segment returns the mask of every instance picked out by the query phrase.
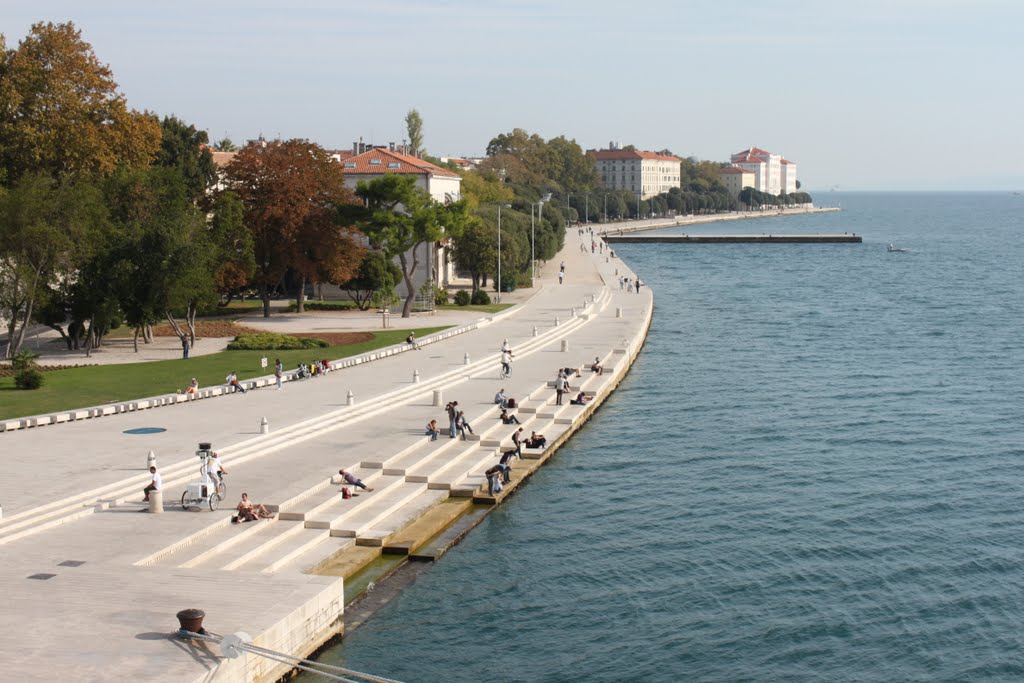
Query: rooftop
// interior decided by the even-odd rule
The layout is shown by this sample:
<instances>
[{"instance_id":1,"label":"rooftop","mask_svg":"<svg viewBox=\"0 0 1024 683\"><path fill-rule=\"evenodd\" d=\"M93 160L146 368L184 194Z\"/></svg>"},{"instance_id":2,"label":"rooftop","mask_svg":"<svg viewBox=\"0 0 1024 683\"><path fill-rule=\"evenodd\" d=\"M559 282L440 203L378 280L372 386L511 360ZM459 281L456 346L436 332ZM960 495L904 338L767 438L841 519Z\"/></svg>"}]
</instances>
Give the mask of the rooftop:
<instances>
[{"instance_id":1,"label":"rooftop","mask_svg":"<svg viewBox=\"0 0 1024 683\"><path fill-rule=\"evenodd\" d=\"M375 148L342 160L345 173L354 174L404 174L425 175L460 178L458 174L435 165L422 159L383 148Z\"/></svg>"}]
</instances>

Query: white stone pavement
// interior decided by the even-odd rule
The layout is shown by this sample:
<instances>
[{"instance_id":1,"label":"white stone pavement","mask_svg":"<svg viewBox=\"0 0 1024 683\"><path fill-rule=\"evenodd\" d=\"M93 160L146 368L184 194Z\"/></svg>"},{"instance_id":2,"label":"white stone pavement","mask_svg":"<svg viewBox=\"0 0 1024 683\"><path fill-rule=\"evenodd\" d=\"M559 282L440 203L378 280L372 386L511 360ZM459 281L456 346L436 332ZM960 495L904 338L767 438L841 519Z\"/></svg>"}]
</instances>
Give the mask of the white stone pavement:
<instances>
[{"instance_id":1,"label":"white stone pavement","mask_svg":"<svg viewBox=\"0 0 1024 683\"><path fill-rule=\"evenodd\" d=\"M237 395L90 420L0 434L4 466L0 473L0 582L9 604L0 614L0 660L7 678L19 680L158 680L264 680L279 674L265 660L219 660L216 646L195 649L167 635L177 628L174 613L190 606L207 611L206 627L223 635L241 629L257 637L257 643L278 650L307 651L332 632L340 613L342 580L303 574L302 570L352 544L376 545L448 495L472 495L499 444L508 444L512 429L497 421L493 397L499 387L525 402L519 413L526 426L553 438L567 430L583 410L576 406L552 406L554 391L547 386L559 367L588 365L598 355L610 369L602 378L585 371L572 385L607 392L639 347L651 313L652 297L646 286L639 294L618 290L616 269L630 276L621 260L581 251L576 229L567 232L566 247L538 281L539 291L520 306L465 334L409 352L304 381ZM175 503L187 482L198 479L197 442L212 441L228 470L228 503L218 512L185 510ZM422 427L432 417L446 428L443 403L457 399L482 440L426 440ZM165 514L141 514L141 489L149 481L145 454L152 449L165 480ZM235 526L228 520L242 490L282 512L274 521ZM376 490L343 502L328 479L340 466L354 471ZM512 378L498 380L498 348L506 337L516 354ZM167 431L146 436L123 433L136 427L161 427ZM558 262L566 262L566 284L557 284ZM261 418L269 419L271 434L259 434ZM355 395L355 405L345 405L348 390ZM442 392L441 406L432 405L436 391Z\"/></svg>"}]
</instances>

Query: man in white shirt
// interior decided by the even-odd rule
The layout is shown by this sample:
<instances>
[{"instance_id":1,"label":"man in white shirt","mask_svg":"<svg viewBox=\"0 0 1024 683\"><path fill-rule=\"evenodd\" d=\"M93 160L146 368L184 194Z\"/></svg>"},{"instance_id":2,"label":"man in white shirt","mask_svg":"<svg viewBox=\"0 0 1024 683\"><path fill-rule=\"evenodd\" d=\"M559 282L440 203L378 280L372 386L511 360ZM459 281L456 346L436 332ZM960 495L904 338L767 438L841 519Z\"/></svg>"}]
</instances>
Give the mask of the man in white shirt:
<instances>
[{"instance_id":1,"label":"man in white shirt","mask_svg":"<svg viewBox=\"0 0 1024 683\"><path fill-rule=\"evenodd\" d=\"M150 471L152 479L150 484L144 488L144 502L148 502L150 492L162 489L162 479L155 466L151 466Z\"/></svg>"},{"instance_id":2,"label":"man in white shirt","mask_svg":"<svg viewBox=\"0 0 1024 683\"><path fill-rule=\"evenodd\" d=\"M511 362L512 356L511 352L506 350L502 352L501 357L501 373L503 377L509 377L511 373Z\"/></svg>"},{"instance_id":3,"label":"man in white shirt","mask_svg":"<svg viewBox=\"0 0 1024 683\"><path fill-rule=\"evenodd\" d=\"M207 463L207 472L213 484L215 489L219 488L222 474L226 474L228 472L223 467L216 452L213 452L209 457Z\"/></svg>"}]
</instances>

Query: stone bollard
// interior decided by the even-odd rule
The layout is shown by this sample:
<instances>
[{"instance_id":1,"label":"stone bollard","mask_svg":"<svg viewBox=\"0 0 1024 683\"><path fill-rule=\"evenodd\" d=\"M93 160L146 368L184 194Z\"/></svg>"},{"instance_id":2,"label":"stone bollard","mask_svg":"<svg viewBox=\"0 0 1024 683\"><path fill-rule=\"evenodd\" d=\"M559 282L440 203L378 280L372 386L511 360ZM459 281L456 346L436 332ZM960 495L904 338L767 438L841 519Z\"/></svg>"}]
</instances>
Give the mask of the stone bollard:
<instances>
[{"instance_id":1,"label":"stone bollard","mask_svg":"<svg viewBox=\"0 0 1024 683\"><path fill-rule=\"evenodd\" d=\"M148 512L158 514L163 513L163 490L153 490L155 491L150 491L148 504L149 504Z\"/></svg>"},{"instance_id":2,"label":"stone bollard","mask_svg":"<svg viewBox=\"0 0 1024 683\"><path fill-rule=\"evenodd\" d=\"M617 267L615 270L615 275L619 275L619 271Z\"/></svg>"},{"instance_id":3,"label":"stone bollard","mask_svg":"<svg viewBox=\"0 0 1024 683\"><path fill-rule=\"evenodd\" d=\"M420 379L419 375L418 370L414 370L413 377L412 381L414 382L412 383L418 383Z\"/></svg>"},{"instance_id":4,"label":"stone bollard","mask_svg":"<svg viewBox=\"0 0 1024 683\"><path fill-rule=\"evenodd\" d=\"M554 325L557 326L561 325L560 324L560 321L558 317L556 317L554 321Z\"/></svg>"},{"instance_id":5,"label":"stone bollard","mask_svg":"<svg viewBox=\"0 0 1024 683\"><path fill-rule=\"evenodd\" d=\"M354 405L354 395L352 391L348 390L347 394L346 405Z\"/></svg>"},{"instance_id":6,"label":"stone bollard","mask_svg":"<svg viewBox=\"0 0 1024 683\"><path fill-rule=\"evenodd\" d=\"M260 427L260 434L269 434L269 423L267 417L263 416L261 420Z\"/></svg>"},{"instance_id":7,"label":"stone bollard","mask_svg":"<svg viewBox=\"0 0 1024 683\"><path fill-rule=\"evenodd\" d=\"M569 348L569 343L567 339L562 339L561 342L561 351L563 352L567 352Z\"/></svg>"},{"instance_id":8,"label":"stone bollard","mask_svg":"<svg viewBox=\"0 0 1024 683\"><path fill-rule=\"evenodd\" d=\"M443 392L440 390L433 390L433 397L432 406L441 406L443 403Z\"/></svg>"},{"instance_id":9,"label":"stone bollard","mask_svg":"<svg viewBox=\"0 0 1024 683\"><path fill-rule=\"evenodd\" d=\"M617 307L616 309L616 313L615 317L618 318L622 318L623 316L623 312L621 307Z\"/></svg>"},{"instance_id":10,"label":"stone bollard","mask_svg":"<svg viewBox=\"0 0 1024 683\"><path fill-rule=\"evenodd\" d=\"M574 306L571 310L571 318L575 318L577 315L577 310Z\"/></svg>"},{"instance_id":11,"label":"stone bollard","mask_svg":"<svg viewBox=\"0 0 1024 683\"><path fill-rule=\"evenodd\" d=\"M146 466L147 472L150 467L156 467L156 457L154 451L150 450L147 456L147 464Z\"/></svg>"},{"instance_id":12,"label":"stone bollard","mask_svg":"<svg viewBox=\"0 0 1024 683\"><path fill-rule=\"evenodd\" d=\"M467 351L464 354L464 365L469 365L470 363L470 357Z\"/></svg>"},{"instance_id":13,"label":"stone bollard","mask_svg":"<svg viewBox=\"0 0 1024 683\"><path fill-rule=\"evenodd\" d=\"M538 335L538 329L536 325L534 325L532 331L532 335L533 337L537 337Z\"/></svg>"}]
</instances>

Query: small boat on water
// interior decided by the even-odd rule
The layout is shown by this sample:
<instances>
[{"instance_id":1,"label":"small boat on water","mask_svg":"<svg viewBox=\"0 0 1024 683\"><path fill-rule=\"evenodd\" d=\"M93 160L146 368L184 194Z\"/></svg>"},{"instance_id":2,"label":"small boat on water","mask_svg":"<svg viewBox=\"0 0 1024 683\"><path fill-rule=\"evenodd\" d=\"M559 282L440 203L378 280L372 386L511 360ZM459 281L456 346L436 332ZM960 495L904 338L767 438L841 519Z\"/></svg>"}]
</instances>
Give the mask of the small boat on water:
<instances>
[{"instance_id":1,"label":"small boat on water","mask_svg":"<svg viewBox=\"0 0 1024 683\"><path fill-rule=\"evenodd\" d=\"M907 248L896 247L891 243L887 247L887 252L906 252L911 251Z\"/></svg>"}]
</instances>

